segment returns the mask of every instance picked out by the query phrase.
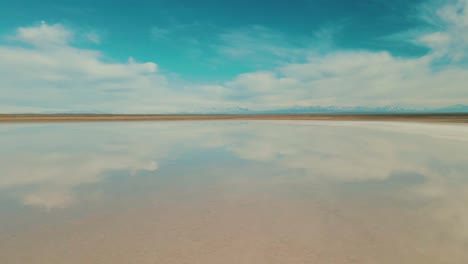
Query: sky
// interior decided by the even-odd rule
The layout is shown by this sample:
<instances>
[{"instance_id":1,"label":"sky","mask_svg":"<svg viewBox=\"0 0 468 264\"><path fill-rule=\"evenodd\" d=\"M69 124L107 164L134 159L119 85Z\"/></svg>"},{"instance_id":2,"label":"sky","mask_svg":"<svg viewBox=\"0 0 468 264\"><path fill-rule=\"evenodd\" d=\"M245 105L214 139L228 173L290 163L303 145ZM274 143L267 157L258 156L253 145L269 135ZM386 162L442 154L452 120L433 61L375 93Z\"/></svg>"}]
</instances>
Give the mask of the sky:
<instances>
[{"instance_id":1,"label":"sky","mask_svg":"<svg viewBox=\"0 0 468 264\"><path fill-rule=\"evenodd\" d=\"M468 105L468 0L439 1L435 0L396 1L373 0L353 1L344 0L236 1L211 1L149 0L135 1L86 0L78 1L40 0L0 1L0 113L93 112L120 113L163 113L229 111L240 108L255 110L269 110L299 107L399 107L415 109L432 109L461 104Z\"/></svg>"}]
</instances>

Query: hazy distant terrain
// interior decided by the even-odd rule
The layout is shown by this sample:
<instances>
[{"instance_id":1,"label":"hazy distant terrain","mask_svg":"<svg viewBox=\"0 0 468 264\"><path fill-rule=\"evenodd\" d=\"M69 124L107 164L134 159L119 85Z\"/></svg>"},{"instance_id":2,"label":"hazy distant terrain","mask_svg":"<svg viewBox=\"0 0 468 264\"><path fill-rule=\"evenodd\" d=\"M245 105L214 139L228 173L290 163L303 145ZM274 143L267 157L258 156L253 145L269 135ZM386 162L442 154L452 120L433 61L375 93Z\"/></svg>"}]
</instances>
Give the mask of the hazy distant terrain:
<instances>
[{"instance_id":1,"label":"hazy distant terrain","mask_svg":"<svg viewBox=\"0 0 468 264\"><path fill-rule=\"evenodd\" d=\"M5 114L0 116L0 122L58 122L91 121L165 121L188 120L359 120L382 121L404 121L427 122L441 122L468 123L468 114L359 114L361 115L353 114L284 114L214 114L213 115L205 114L191 114L169 115L121 115L99 114Z\"/></svg>"}]
</instances>

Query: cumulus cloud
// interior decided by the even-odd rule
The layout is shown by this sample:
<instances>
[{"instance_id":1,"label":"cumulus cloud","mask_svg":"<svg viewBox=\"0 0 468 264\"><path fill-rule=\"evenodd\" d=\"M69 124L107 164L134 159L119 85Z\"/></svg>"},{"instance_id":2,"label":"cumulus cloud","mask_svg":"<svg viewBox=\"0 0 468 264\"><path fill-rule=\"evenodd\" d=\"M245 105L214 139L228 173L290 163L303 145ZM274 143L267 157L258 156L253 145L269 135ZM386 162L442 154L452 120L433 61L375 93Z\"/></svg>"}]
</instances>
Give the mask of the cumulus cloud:
<instances>
[{"instance_id":1,"label":"cumulus cloud","mask_svg":"<svg viewBox=\"0 0 468 264\"><path fill-rule=\"evenodd\" d=\"M43 21L38 26L30 27L22 27L18 28L17 33L15 39L43 48L53 48L57 46L61 46L69 43L72 39L73 33L65 28L59 24L49 25Z\"/></svg>"},{"instance_id":2,"label":"cumulus cloud","mask_svg":"<svg viewBox=\"0 0 468 264\"><path fill-rule=\"evenodd\" d=\"M436 21L428 21L438 25L437 30L418 34L415 38L416 42L431 49L426 55L416 58L397 57L386 51L331 51L323 53L311 52L305 62L297 63L286 63L274 70L253 72L241 75L224 84L234 93L241 96L251 105L267 106L270 108L300 105L376 106L389 105L422 108L438 107L457 104L466 104L468 100L468 89L464 88L468 80L468 70L465 64L453 63L449 61L460 62L468 49L468 5L466 0L422 10L425 15L432 12L437 17Z\"/></svg>"},{"instance_id":3,"label":"cumulus cloud","mask_svg":"<svg viewBox=\"0 0 468 264\"><path fill-rule=\"evenodd\" d=\"M427 22L434 26L414 37L413 41L428 48L430 52L420 57L397 57L387 51L323 50L319 44L305 47L291 44L286 35L261 26L253 26L246 29L228 31L219 36L220 45L208 45L223 59L244 61L260 67L259 71L246 72L223 81L193 83L176 74L163 74L155 62L139 62L130 57L127 62L119 62L107 57L100 50L79 48L74 44L76 32L62 25L42 23L38 25L20 28L10 38L14 43L0 44L0 77L2 81L0 103L0 112L84 111L143 113L193 112L234 107L244 107L256 110L300 106L399 106L413 108L426 108L468 103L468 69L465 62L468 47L467 0L460 0L423 9ZM99 36L90 34L87 40L99 44ZM153 28L154 33L163 37L166 29ZM325 34L328 43L331 34Z\"/></svg>"},{"instance_id":4,"label":"cumulus cloud","mask_svg":"<svg viewBox=\"0 0 468 264\"><path fill-rule=\"evenodd\" d=\"M79 48L72 45L73 37L73 31L58 24L50 25L44 22L37 26L25 27L18 29L17 33L12 39L32 46L24 47L20 45L0 45L0 78L2 79L0 104L2 112L8 112L12 105L24 105L29 109L40 108L44 110L51 109L64 109L64 111L77 111L98 110L112 112L158 112L175 111L193 106L187 104L188 99L192 99L192 93L186 92L180 94L169 88L167 78L158 73L158 65L152 62L138 62L130 57L127 62L114 62L99 51ZM191 103L198 105L208 97L195 96Z\"/></svg>"},{"instance_id":5,"label":"cumulus cloud","mask_svg":"<svg viewBox=\"0 0 468 264\"><path fill-rule=\"evenodd\" d=\"M311 100L313 103L315 98L329 98L331 104L340 105L396 105L436 106L467 102L468 92L462 85L467 79L467 70L462 68L449 68L436 71L431 68L431 57L425 57L413 59L397 58L386 52L340 52L312 58L306 64L291 64L279 69L284 76L295 80L302 85L303 94L302 98ZM310 87L307 91L304 87Z\"/></svg>"}]
</instances>

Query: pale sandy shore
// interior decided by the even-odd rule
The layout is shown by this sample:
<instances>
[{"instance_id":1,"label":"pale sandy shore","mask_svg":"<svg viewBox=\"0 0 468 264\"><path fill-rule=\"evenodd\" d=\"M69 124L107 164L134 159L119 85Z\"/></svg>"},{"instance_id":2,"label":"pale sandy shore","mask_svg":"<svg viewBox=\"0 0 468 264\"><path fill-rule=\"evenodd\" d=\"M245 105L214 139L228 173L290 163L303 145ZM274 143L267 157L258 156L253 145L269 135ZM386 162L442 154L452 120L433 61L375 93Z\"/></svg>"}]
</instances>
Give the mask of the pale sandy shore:
<instances>
[{"instance_id":1,"label":"pale sandy shore","mask_svg":"<svg viewBox=\"0 0 468 264\"><path fill-rule=\"evenodd\" d=\"M286 114L282 115L276 114L261 114L263 115L253 114L244 115L238 114L160 114L148 115L136 114L128 115L120 114L116 115L108 114L0 114L0 122L79 122L102 121L174 121L207 120L314 120L355 121L390 121L431 122L468 123L468 113L464 114L361 114L339 114L334 115L326 114Z\"/></svg>"}]
</instances>

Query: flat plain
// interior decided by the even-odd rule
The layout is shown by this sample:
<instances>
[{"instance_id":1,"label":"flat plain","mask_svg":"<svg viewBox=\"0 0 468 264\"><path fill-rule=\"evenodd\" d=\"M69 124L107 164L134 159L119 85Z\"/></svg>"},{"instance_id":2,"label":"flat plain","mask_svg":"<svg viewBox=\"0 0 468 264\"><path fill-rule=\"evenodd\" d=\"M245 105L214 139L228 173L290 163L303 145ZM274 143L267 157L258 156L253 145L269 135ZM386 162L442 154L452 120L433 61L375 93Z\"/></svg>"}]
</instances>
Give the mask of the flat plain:
<instances>
[{"instance_id":1,"label":"flat plain","mask_svg":"<svg viewBox=\"0 0 468 264\"><path fill-rule=\"evenodd\" d=\"M267 121L227 120L223 121L1 123L0 129L0 264L71 264L152 264L156 263L257 264L351 263L368 264L455 264L468 263L468 176L468 128L467 124L370 121L325 121L303 120Z\"/></svg>"},{"instance_id":2,"label":"flat plain","mask_svg":"<svg viewBox=\"0 0 468 264\"><path fill-rule=\"evenodd\" d=\"M77 122L100 121L160 121L205 120L321 120L344 121L373 121L424 122L468 123L468 113L455 114L0 114L0 122Z\"/></svg>"}]
</instances>

